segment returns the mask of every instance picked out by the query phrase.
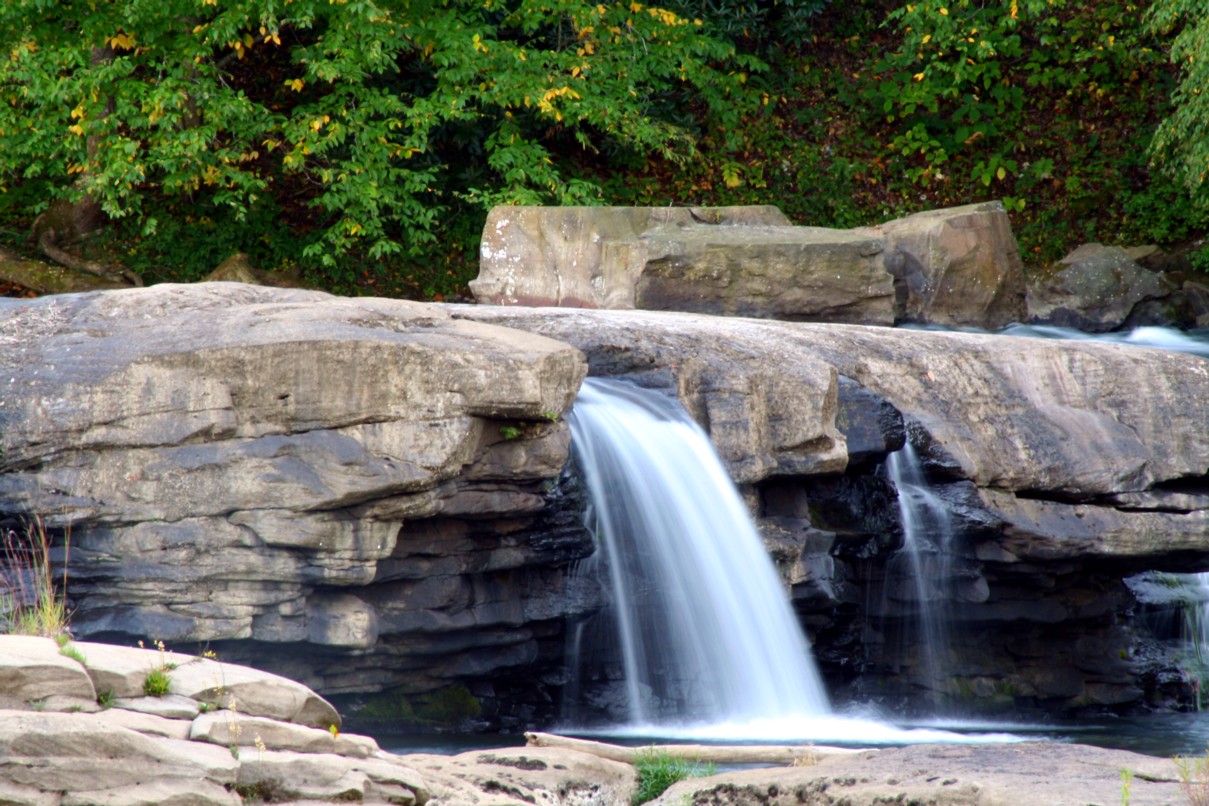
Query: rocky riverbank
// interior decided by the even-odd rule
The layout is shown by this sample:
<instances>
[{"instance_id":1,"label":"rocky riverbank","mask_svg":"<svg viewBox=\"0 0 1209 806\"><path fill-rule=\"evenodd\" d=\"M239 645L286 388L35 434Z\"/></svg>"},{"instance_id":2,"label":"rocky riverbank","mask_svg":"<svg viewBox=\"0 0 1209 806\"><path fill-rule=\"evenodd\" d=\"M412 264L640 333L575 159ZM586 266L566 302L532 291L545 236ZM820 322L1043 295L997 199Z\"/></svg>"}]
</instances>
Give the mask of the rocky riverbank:
<instances>
[{"instance_id":1,"label":"rocky riverbank","mask_svg":"<svg viewBox=\"0 0 1209 806\"><path fill-rule=\"evenodd\" d=\"M242 803L360 803L442 806L621 806L630 802L637 778L631 765L577 749L532 746L467 752L454 756L396 755L382 751L373 739L340 732L340 717L326 701L297 683L241 666L173 652L32 637L0 636L0 803L18 806L237 806ZM1083 746L1034 742L999 746L922 746L851 753L804 746L791 765L725 773L677 784L655 804L868 804L894 802L983 805L1041 803L1052 806L1119 803L1123 769L1132 773L1130 804L1179 803L1179 775L1173 761ZM148 677L158 672L167 678L166 692L149 696Z\"/></svg>"}]
</instances>

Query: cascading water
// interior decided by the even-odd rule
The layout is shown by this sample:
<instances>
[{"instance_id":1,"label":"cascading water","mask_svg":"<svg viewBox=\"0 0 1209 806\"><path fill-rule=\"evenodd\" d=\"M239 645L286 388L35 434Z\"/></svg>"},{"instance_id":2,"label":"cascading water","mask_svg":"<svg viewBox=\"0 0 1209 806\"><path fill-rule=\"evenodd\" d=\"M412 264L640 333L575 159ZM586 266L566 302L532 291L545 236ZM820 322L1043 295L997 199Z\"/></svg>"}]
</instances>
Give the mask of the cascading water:
<instances>
[{"instance_id":1,"label":"cascading water","mask_svg":"<svg viewBox=\"0 0 1209 806\"><path fill-rule=\"evenodd\" d=\"M668 737L880 743L1016 741L1017 737L1000 733L959 734L935 729L902 729L866 717L834 715L784 588L743 503L706 436L673 399L619 380L587 379L570 415L574 454L590 496L588 522L601 545L593 560L612 591L626 702L625 724L594 731ZM588 654L583 624L571 629L568 655ZM563 692L575 696L584 688L573 678Z\"/></svg>"},{"instance_id":2,"label":"cascading water","mask_svg":"<svg viewBox=\"0 0 1209 806\"><path fill-rule=\"evenodd\" d=\"M897 492L900 518L903 534L903 546L891 563L891 573L906 583L907 590L899 591L895 598L908 601L916 610L916 644L925 667L922 671L934 689L939 688L946 675L949 636L944 587L950 578L952 519L947 505L935 492L924 476L923 465L909 440L903 448L889 455L886 469Z\"/></svg>"},{"instance_id":3,"label":"cascading water","mask_svg":"<svg viewBox=\"0 0 1209 806\"><path fill-rule=\"evenodd\" d=\"M707 438L677 403L660 394L615 380L587 379L570 417L574 452L590 495L590 523L598 538L613 594L631 724L665 720L701 723L749 723L775 718L820 716L829 712L827 697L783 587L742 502Z\"/></svg>"}]
</instances>

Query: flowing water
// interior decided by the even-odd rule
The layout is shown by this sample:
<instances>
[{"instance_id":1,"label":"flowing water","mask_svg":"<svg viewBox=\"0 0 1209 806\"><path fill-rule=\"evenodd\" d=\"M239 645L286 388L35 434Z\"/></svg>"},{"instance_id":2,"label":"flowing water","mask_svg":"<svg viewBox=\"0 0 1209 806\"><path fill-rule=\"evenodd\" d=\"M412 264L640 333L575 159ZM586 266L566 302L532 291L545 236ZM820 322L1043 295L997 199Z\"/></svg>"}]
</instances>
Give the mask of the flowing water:
<instances>
[{"instance_id":1,"label":"flowing water","mask_svg":"<svg viewBox=\"0 0 1209 806\"><path fill-rule=\"evenodd\" d=\"M810 718L829 712L827 697L784 589L741 500L701 430L673 400L623 382L588 379L571 414L574 451L591 496L591 519L615 598L615 615L623 660L630 722L645 723L671 713L679 720L710 723L745 722L787 714Z\"/></svg>"},{"instance_id":2,"label":"flowing water","mask_svg":"<svg viewBox=\"0 0 1209 806\"><path fill-rule=\"evenodd\" d=\"M898 592L896 599L909 600L916 613L916 627L913 644L918 647L924 667L920 672L928 678L933 691L942 687L948 671L949 622L944 587L950 579L952 520L948 507L924 477L923 465L911 443L907 442L902 449L889 455L886 465L890 479L896 489L903 536L903 548L890 560L890 579L905 579L907 590Z\"/></svg>"}]
</instances>

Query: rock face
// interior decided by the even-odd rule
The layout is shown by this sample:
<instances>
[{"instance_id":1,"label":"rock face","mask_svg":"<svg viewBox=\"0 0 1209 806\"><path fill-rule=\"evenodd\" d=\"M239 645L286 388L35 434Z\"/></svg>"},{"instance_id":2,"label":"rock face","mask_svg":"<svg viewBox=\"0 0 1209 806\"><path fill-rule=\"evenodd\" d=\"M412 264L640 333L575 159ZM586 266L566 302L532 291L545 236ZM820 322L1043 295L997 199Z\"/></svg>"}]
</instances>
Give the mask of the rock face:
<instances>
[{"instance_id":1,"label":"rock face","mask_svg":"<svg viewBox=\"0 0 1209 806\"><path fill-rule=\"evenodd\" d=\"M360 713L385 719L529 728L553 721L563 684L566 625L598 611L607 601L596 583L568 572L592 550L562 418L585 374L623 376L674 395L707 431L749 503L836 691L889 697L916 691L952 705L1067 711L1143 703L1162 669L1146 662L1130 618L1136 599L1122 580L1141 571L1209 569L1209 361L1120 345L654 312L425 305L215 283L4 302L0 308L0 510L15 530L21 514L38 514L59 543L70 524L68 574L77 636L110 641L211 642L224 659L262 666L333 697L390 691ZM924 590L911 583L899 554L904 535L885 457L909 441L954 525L935 579ZM951 628L941 675L912 636L924 607L942 609ZM96 697L67 676L58 695L70 703ZM138 697L130 675L105 683L117 697ZM188 703L168 700L160 715L188 711ZM185 700L200 698L210 682L196 679Z\"/></svg>"},{"instance_id":2,"label":"rock face","mask_svg":"<svg viewBox=\"0 0 1209 806\"><path fill-rule=\"evenodd\" d=\"M592 551L590 539L579 524L573 482L563 474L569 435L559 416L570 405L586 369L581 355L568 346L518 331L453 320L438 309L399 301L338 299L321 293L211 283L5 302L0 309L0 362L4 370L0 431L0 509L9 515L38 514L52 532L70 529L70 583L76 635L122 641L240 642L228 656L258 658L331 693L405 685L418 692L435 688L452 676L507 678L507 669L530 669L568 611L594 607L591 589L578 597L563 574L568 563ZM402 654L409 660L388 671L374 656Z\"/></svg>"},{"instance_id":3,"label":"rock face","mask_svg":"<svg viewBox=\"0 0 1209 806\"><path fill-rule=\"evenodd\" d=\"M870 234L883 240L886 268L895 277L897 322L994 329L1023 319L1025 312L1025 286L1024 269L1008 217L1001 203L994 202L923 212L868 229Z\"/></svg>"},{"instance_id":4,"label":"rock face","mask_svg":"<svg viewBox=\"0 0 1209 806\"><path fill-rule=\"evenodd\" d=\"M996 328L1024 318L1024 271L1005 210L996 202L913 215L878 227L847 231L791 225L775 208L565 208L499 207L492 211L484 231L479 278L470 284L477 300L493 304L686 311L777 319L887 325L904 322Z\"/></svg>"},{"instance_id":5,"label":"rock face","mask_svg":"<svg viewBox=\"0 0 1209 806\"><path fill-rule=\"evenodd\" d=\"M1144 695L1134 639L1120 623L1134 602L1121 577L1145 569L1193 570L1209 566L1209 437L1202 425L1209 417L1209 362L1196 356L1111 345L983 335L773 322L645 312L462 308L453 315L525 329L574 344L587 355L592 375L624 375L676 395L708 432L754 510L814 639L816 653L836 680L862 671L879 693L916 685L962 707L1071 709L1139 703ZM906 439L914 445L955 524L943 577L933 580L932 607L946 611L952 628L941 682L911 634L922 603L895 556L902 539L896 494L880 461Z\"/></svg>"}]
</instances>

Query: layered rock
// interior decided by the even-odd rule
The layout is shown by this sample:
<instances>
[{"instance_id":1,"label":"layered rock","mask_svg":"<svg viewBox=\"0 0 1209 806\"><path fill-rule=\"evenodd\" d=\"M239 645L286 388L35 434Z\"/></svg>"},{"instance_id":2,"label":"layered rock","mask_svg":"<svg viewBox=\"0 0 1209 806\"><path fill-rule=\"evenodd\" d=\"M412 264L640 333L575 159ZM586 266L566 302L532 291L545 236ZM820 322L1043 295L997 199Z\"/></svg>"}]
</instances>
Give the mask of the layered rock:
<instances>
[{"instance_id":1,"label":"layered rock","mask_svg":"<svg viewBox=\"0 0 1209 806\"><path fill-rule=\"evenodd\" d=\"M849 231L792 225L774 208L578 208L500 207L492 211L484 230L479 277L470 284L477 300L492 304L685 311L779 319L886 325L903 322L996 328L1024 318L1024 269L1007 216L1000 203L987 203L917 214L876 227Z\"/></svg>"},{"instance_id":2,"label":"layered rock","mask_svg":"<svg viewBox=\"0 0 1209 806\"><path fill-rule=\"evenodd\" d=\"M1001 706L1036 704L1059 709L1138 702L1143 696L1132 636L1118 621L1133 603L1121 577L1143 569L1193 570L1209 566L1209 438L1201 425L1209 415L1209 362L1195 356L1114 345L968 334L773 322L645 312L500 309L453 308L454 315L525 329L572 343L587 355L592 374L628 375L641 384L666 388L706 429L756 512L815 639L816 651L834 672L878 671L871 686L885 692L894 682L935 685L919 647L896 643L921 605L887 569L901 538L896 499L878 460L908 437L924 457L937 494L947 501L957 526L948 578L934 581L938 596L956 615L949 679L938 694L952 700ZM888 599L861 592L890 584Z\"/></svg>"},{"instance_id":3,"label":"layered rock","mask_svg":"<svg viewBox=\"0 0 1209 806\"><path fill-rule=\"evenodd\" d=\"M896 642L921 604L890 561L902 540L895 492L884 471L885 456L910 440L956 521L951 561L934 594L961 622L941 697L1062 708L1126 705L1144 696L1134 637L1122 622L1134 601L1121 578L1143 570L1208 568L1209 364L1202 358L1115 345L649 312L426 305L212 283L9 302L1 308L0 509L9 516L39 513L57 539L70 529L69 590L80 637L210 642L229 660L254 662L332 695L393 691L404 699L378 705L389 718L415 716L412 696L432 712L504 727L540 726L557 712L566 625L604 606L597 583L568 573L591 549L561 418L585 374L624 376L675 395L708 432L748 501L833 681L878 672L878 690L936 683L921 654Z\"/></svg>"},{"instance_id":4,"label":"layered rock","mask_svg":"<svg viewBox=\"0 0 1209 806\"><path fill-rule=\"evenodd\" d=\"M582 356L566 345L516 331L454 320L437 308L399 301L341 299L314 292L211 283L5 302L0 310L0 363L4 369L0 432L0 507L7 515L36 514L51 532L68 532L75 633L123 641L242 642L230 657L258 657L332 693L405 684L418 691L436 688L472 655L480 675L531 666L566 612L595 605L567 590L565 567L592 547L578 520L573 480L563 476L570 437L559 417L570 405L585 371ZM393 669L371 658L407 651L409 662Z\"/></svg>"}]
</instances>

